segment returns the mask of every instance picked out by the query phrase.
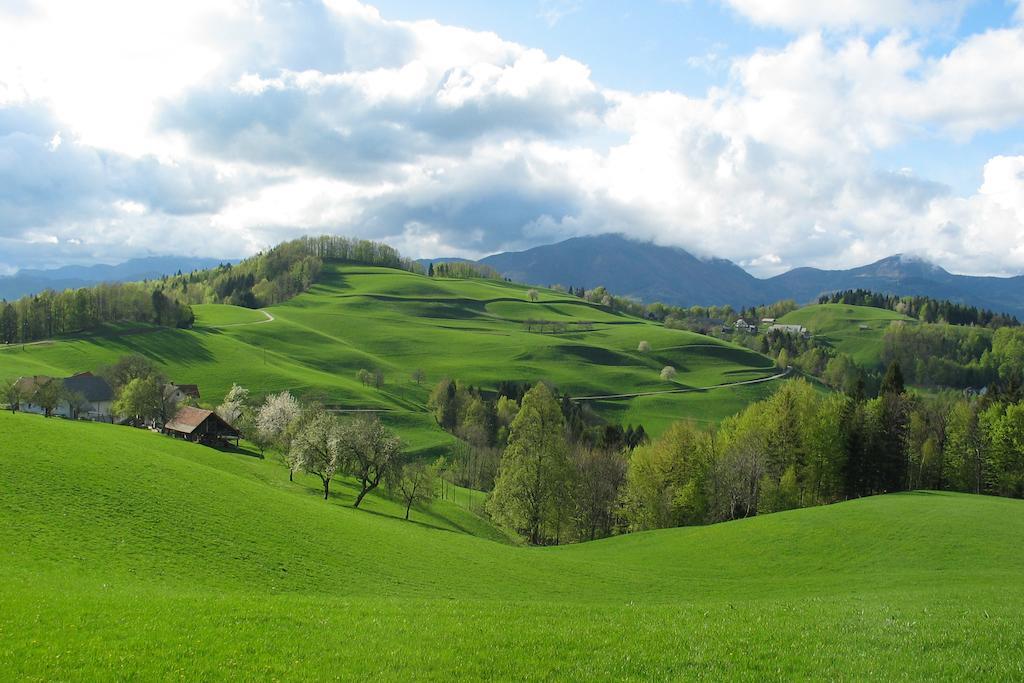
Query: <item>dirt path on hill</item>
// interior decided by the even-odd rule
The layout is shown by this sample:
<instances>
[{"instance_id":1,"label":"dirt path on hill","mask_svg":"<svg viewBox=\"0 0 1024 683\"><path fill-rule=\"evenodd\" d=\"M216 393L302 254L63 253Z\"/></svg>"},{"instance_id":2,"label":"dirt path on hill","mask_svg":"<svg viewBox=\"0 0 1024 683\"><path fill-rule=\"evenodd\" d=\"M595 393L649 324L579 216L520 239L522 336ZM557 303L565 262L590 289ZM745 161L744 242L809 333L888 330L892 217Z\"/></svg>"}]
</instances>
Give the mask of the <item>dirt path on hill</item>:
<instances>
[{"instance_id":1,"label":"dirt path on hill","mask_svg":"<svg viewBox=\"0 0 1024 683\"><path fill-rule=\"evenodd\" d=\"M274 316L264 309L256 309L265 316L265 319L257 321L249 322L225 324L226 325L216 325L204 326L208 328L218 329L235 327L240 326L244 326L264 324L275 321Z\"/></svg>"},{"instance_id":2,"label":"dirt path on hill","mask_svg":"<svg viewBox=\"0 0 1024 683\"><path fill-rule=\"evenodd\" d=\"M632 393L622 394L570 397L570 400L577 401L606 400L621 399L649 396L697 392L738 386L758 384L772 381L786 377L792 372L792 365L783 371L772 376L750 380L720 384L707 387L695 387Z\"/></svg>"}]
</instances>

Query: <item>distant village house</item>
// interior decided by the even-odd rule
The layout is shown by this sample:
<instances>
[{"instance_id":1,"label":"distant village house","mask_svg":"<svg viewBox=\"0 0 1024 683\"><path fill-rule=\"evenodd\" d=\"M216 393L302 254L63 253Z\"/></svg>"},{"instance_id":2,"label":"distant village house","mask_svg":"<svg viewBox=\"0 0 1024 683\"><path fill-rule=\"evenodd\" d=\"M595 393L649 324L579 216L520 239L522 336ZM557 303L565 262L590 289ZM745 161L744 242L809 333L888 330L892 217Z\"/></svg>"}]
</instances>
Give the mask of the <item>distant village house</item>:
<instances>
[{"instance_id":1,"label":"distant village house","mask_svg":"<svg viewBox=\"0 0 1024 683\"><path fill-rule=\"evenodd\" d=\"M756 324L757 323L749 322L742 318L739 318L734 324L734 328L738 331L753 334L757 332L758 328Z\"/></svg>"},{"instance_id":2,"label":"distant village house","mask_svg":"<svg viewBox=\"0 0 1024 683\"><path fill-rule=\"evenodd\" d=\"M773 331L780 332L785 334L807 338L811 337L809 330L803 326L790 324L774 324L769 329L769 331Z\"/></svg>"}]
</instances>

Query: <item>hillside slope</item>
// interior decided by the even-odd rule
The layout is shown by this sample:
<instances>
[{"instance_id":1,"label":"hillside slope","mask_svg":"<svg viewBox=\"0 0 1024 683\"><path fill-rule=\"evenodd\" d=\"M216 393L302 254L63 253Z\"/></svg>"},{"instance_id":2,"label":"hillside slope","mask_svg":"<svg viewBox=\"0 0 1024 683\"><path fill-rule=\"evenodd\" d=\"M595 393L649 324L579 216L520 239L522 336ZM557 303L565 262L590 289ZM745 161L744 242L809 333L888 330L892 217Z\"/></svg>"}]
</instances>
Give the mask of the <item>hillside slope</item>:
<instances>
[{"instance_id":1,"label":"hillside slope","mask_svg":"<svg viewBox=\"0 0 1024 683\"><path fill-rule=\"evenodd\" d=\"M838 351L848 354L859 364L872 367L878 365L881 361L885 331L893 321L902 321L908 324L917 324L918 321L896 312L872 307L841 304L815 304L792 311L778 320L780 324L802 325L812 332L818 340L828 343Z\"/></svg>"},{"instance_id":2,"label":"hillside slope","mask_svg":"<svg viewBox=\"0 0 1024 683\"><path fill-rule=\"evenodd\" d=\"M154 358L174 381L198 384L205 402L215 406L235 381L260 394L287 389L299 394L316 391L339 408L383 410L415 447L428 449L447 442L424 411L430 386L446 376L492 390L502 380L534 383L543 379L574 395L603 395L677 388L699 388L771 376L772 361L739 346L620 314L563 293L543 290L536 302L529 300L527 287L499 281L431 278L399 270L334 264L326 267L312 290L262 312L221 305L196 306L196 329L175 330L134 325L109 327L93 335L51 343L0 348L0 377L39 374L68 374L96 368L132 351ZM678 411L664 401L642 421L651 432L686 414L701 415L701 402L746 400L751 391L722 389L680 399ZM360 368L383 370L386 381L381 390L361 385L355 375ZM667 364L680 371L674 383L661 381L658 373ZM409 377L418 368L425 370L426 382L417 386ZM640 340L649 341L653 351L643 354L636 350ZM537 324L526 321L546 321L543 333ZM758 396L773 390L765 385Z\"/></svg>"},{"instance_id":3,"label":"hillside slope","mask_svg":"<svg viewBox=\"0 0 1024 683\"><path fill-rule=\"evenodd\" d=\"M427 524L407 523L389 516L383 499L374 514L319 500L311 483L288 484L283 470L264 470L262 463L125 428L5 414L0 416L0 573L0 669L17 679L168 678L434 678L458 676L512 678L717 678L1012 677L1020 675L1024 561L1018 546L1024 535L1024 502L948 494L907 494L868 499L707 527L650 532L570 547L518 548Z\"/></svg>"}]
</instances>

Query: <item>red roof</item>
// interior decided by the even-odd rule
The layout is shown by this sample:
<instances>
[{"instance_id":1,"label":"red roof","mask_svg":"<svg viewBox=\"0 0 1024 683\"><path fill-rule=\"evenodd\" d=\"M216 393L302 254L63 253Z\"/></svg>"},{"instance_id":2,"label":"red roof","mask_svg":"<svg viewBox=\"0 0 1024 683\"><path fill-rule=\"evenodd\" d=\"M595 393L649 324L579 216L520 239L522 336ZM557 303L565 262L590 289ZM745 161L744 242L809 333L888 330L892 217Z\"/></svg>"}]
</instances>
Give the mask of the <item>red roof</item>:
<instances>
[{"instance_id":1,"label":"red roof","mask_svg":"<svg viewBox=\"0 0 1024 683\"><path fill-rule=\"evenodd\" d=\"M213 421L216 430L206 430L207 434L211 431L221 434L228 434L232 436L240 435L234 428L212 411L187 406L181 408L165 426L165 430L186 434L192 434L202 425L208 421Z\"/></svg>"},{"instance_id":2,"label":"red roof","mask_svg":"<svg viewBox=\"0 0 1024 683\"><path fill-rule=\"evenodd\" d=\"M190 434L207 419L212 415L216 415L212 411L187 406L182 408L166 423L165 428L169 430Z\"/></svg>"}]
</instances>

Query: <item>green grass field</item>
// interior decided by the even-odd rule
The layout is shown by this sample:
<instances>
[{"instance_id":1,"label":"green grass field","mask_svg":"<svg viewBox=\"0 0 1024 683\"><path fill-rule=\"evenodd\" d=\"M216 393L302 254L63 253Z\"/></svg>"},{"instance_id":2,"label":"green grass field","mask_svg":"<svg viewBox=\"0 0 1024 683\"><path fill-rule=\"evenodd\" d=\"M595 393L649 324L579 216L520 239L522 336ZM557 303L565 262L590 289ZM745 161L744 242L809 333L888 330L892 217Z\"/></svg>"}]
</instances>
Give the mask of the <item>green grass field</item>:
<instances>
[{"instance_id":1,"label":"green grass field","mask_svg":"<svg viewBox=\"0 0 1024 683\"><path fill-rule=\"evenodd\" d=\"M803 325L819 339L828 343L838 351L848 354L860 365L873 366L879 365L883 348L883 338L887 327L894 321L903 321L909 324L916 324L917 320L890 310L870 307L839 304L818 304L800 308L779 319L779 324L794 324Z\"/></svg>"},{"instance_id":2,"label":"green grass field","mask_svg":"<svg viewBox=\"0 0 1024 683\"><path fill-rule=\"evenodd\" d=\"M733 344L611 312L599 306L551 290L541 290L538 302L529 301L527 287L499 281L433 279L393 269L331 265L311 291L263 312L222 305L197 305L194 330L171 330L140 325L112 326L82 337L0 350L0 377L39 374L65 375L106 365L125 353L138 352L153 358L176 382L199 384L204 403L216 406L234 381L259 394L288 390L301 394L318 391L328 402L344 408L382 410L385 421L396 427L411 445L428 453L443 449L450 440L423 411L430 387L444 376L492 389L503 379L533 383L546 379L573 395L601 395L708 386L769 376L773 371L771 360ZM713 422L730 413L752 392L716 390L609 407L609 418L624 412L630 421L650 423L648 430L655 433L680 416ZM382 391L360 385L355 376L359 368L382 368L387 380ZM542 333L525 329L525 320L565 322L565 332ZM658 373L667 364L680 371L674 383L662 382ZM410 374L420 367L428 379L421 385L412 384ZM641 339L650 342L652 351L643 355L636 350ZM774 382L753 393L761 395L774 388Z\"/></svg>"},{"instance_id":3,"label":"green grass field","mask_svg":"<svg viewBox=\"0 0 1024 683\"><path fill-rule=\"evenodd\" d=\"M143 431L4 413L0 418L0 664L6 680L212 679L449 679L456 677L511 679L887 679L982 678L1003 680L1024 677L1024 553L1024 501L935 493L891 495L710 526L643 533L569 547L531 548L505 544L484 520L445 500L402 521L397 504L373 495L366 511L348 508L353 491L342 484L326 503L311 480L289 483L283 467L245 455L219 452Z\"/></svg>"}]
</instances>

